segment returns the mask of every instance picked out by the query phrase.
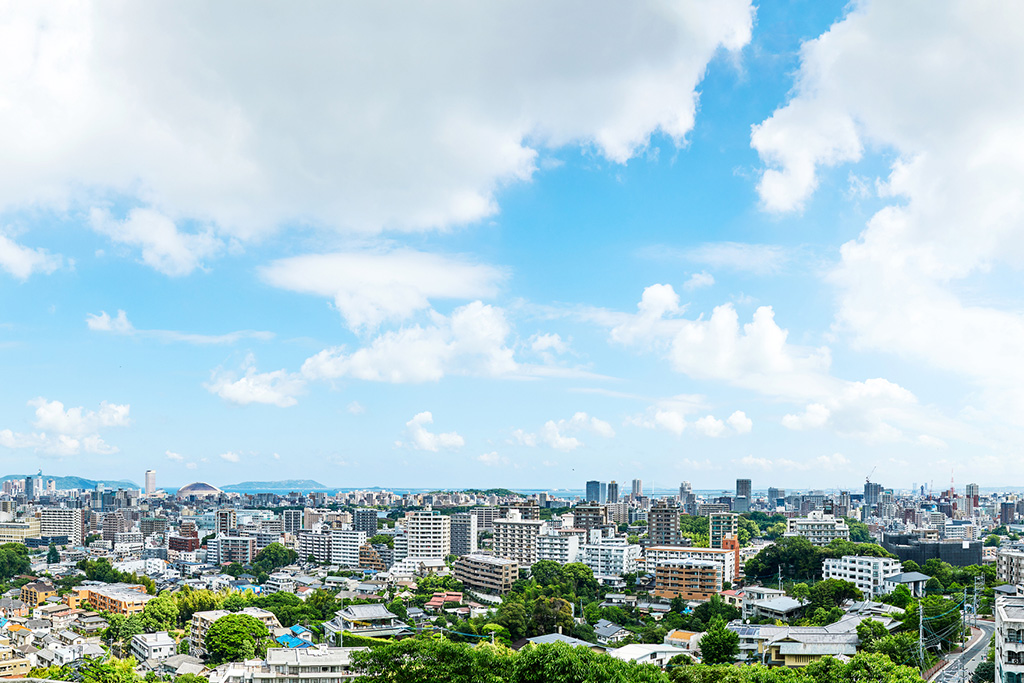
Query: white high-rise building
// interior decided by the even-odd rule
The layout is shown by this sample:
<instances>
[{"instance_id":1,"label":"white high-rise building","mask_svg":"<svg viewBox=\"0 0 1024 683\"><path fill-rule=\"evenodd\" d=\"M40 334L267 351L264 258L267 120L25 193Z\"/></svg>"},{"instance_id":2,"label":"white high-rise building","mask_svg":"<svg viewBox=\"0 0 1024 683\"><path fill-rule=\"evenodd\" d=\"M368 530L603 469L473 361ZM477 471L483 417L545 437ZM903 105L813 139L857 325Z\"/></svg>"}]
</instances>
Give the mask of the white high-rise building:
<instances>
[{"instance_id":1,"label":"white high-rise building","mask_svg":"<svg viewBox=\"0 0 1024 683\"><path fill-rule=\"evenodd\" d=\"M80 544L84 542L82 509L72 508L43 508L41 512L40 529L40 536L67 536L71 544Z\"/></svg>"},{"instance_id":2,"label":"white high-rise building","mask_svg":"<svg viewBox=\"0 0 1024 683\"><path fill-rule=\"evenodd\" d=\"M641 554L641 546L629 544L623 539L602 539L597 543L590 543L582 546L579 553L578 560L592 569L595 576L620 576L637 571L637 564Z\"/></svg>"},{"instance_id":3,"label":"white high-rise building","mask_svg":"<svg viewBox=\"0 0 1024 683\"><path fill-rule=\"evenodd\" d=\"M446 558L451 552L451 518L434 511L428 509L406 513L405 521L405 528L408 541L408 557L417 558Z\"/></svg>"},{"instance_id":4,"label":"white high-rise building","mask_svg":"<svg viewBox=\"0 0 1024 683\"><path fill-rule=\"evenodd\" d=\"M643 495L643 487L641 479L632 479L632 488L631 495L633 499L637 499Z\"/></svg>"},{"instance_id":5,"label":"white high-rise building","mask_svg":"<svg viewBox=\"0 0 1024 683\"><path fill-rule=\"evenodd\" d=\"M850 529L844 520L818 510L809 511L807 518L790 518L787 522L787 536L801 536L807 538L813 545L824 546L837 539L849 541L850 537Z\"/></svg>"},{"instance_id":6,"label":"white high-rise building","mask_svg":"<svg viewBox=\"0 0 1024 683\"><path fill-rule=\"evenodd\" d=\"M547 560L565 564L576 562L579 554L580 538L574 534L548 533L537 536L537 561Z\"/></svg>"},{"instance_id":7,"label":"white high-rise building","mask_svg":"<svg viewBox=\"0 0 1024 683\"><path fill-rule=\"evenodd\" d=\"M886 592L885 578L902 573L902 565L898 559L866 556L844 556L840 558L828 558L823 561L823 579L838 579L854 583L861 591L866 599L872 599Z\"/></svg>"},{"instance_id":8,"label":"white high-rise building","mask_svg":"<svg viewBox=\"0 0 1024 683\"><path fill-rule=\"evenodd\" d=\"M359 547L366 543L367 537L365 531L332 531L331 536L331 563L341 565L351 568L357 568L359 564Z\"/></svg>"},{"instance_id":9,"label":"white high-rise building","mask_svg":"<svg viewBox=\"0 0 1024 683\"><path fill-rule=\"evenodd\" d=\"M156 486L156 480L155 478L156 474L154 470L147 470L145 473L145 493L147 496L151 496L155 494Z\"/></svg>"},{"instance_id":10,"label":"white high-rise building","mask_svg":"<svg viewBox=\"0 0 1024 683\"><path fill-rule=\"evenodd\" d=\"M494 552L496 556L517 561L521 565L530 566L538 560L538 537L546 526L546 522L539 520L524 520L518 510L511 510L508 517L494 520Z\"/></svg>"}]
</instances>

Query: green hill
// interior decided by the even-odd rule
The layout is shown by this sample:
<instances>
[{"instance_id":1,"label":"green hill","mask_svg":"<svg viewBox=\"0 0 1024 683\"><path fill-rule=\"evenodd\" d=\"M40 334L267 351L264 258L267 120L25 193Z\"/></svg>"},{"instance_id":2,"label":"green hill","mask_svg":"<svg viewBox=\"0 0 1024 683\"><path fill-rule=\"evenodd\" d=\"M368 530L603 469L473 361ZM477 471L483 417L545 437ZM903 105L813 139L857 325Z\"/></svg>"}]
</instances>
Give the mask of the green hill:
<instances>
[{"instance_id":1,"label":"green hill","mask_svg":"<svg viewBox=\"0 0 1024 683\"><path fill-rule=\"evenodd\" d=\"M109 489L123 488L128 489L140 489L139 485L129 480L94 480L76 476L59 476L42 474L43 481L53 479L58 490L78 489L89 490L95 489L98 484L102 484ZM12 480L22 480L31 475L25 474L0 476L0 483Z\"/></svg>"}]
</instances>

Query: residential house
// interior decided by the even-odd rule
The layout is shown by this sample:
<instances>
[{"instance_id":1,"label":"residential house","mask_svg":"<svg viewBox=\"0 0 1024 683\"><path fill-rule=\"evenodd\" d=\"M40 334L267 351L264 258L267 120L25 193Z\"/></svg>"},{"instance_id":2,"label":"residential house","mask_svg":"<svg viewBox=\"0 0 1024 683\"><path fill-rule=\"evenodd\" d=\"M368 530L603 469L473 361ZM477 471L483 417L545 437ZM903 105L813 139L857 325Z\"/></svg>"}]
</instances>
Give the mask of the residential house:
<instances>
[{"instance_id":1,"label":"residential house","mask_svg":"<svg viewBox=\"0 0 1024 683\"><path fill-rule=\"evenodd\" d=\"M598 643L605 645L611 645L622 641L630 637L631 633L630 631L606 619L601 619L594 625L594 630L597 637Z\"/></svg>"}]
</instances>

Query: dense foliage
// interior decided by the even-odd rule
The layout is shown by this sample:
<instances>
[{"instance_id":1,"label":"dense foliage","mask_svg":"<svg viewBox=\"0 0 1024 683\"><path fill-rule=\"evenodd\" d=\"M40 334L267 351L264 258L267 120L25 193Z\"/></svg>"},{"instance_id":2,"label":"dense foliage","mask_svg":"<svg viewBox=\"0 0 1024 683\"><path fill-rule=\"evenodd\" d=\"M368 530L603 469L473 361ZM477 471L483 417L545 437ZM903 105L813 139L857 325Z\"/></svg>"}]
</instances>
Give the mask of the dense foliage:
<instances>
[{"instance_id":1,"label":"dense foliage","mask_svg":"<svg viewBox=\"0 0 1024 683\"><path fill-rule=\"evenodd\" d=\"M771 581L781 572L782 578L803 581L821 577L823 561L828 558L839 558L845 555L857 555L877 557L896 557L883 548L875 544L836 540L826 546L814 546L808 539L801 537L783 537L748 561L745 566L745 573L750 581Z\"/></svg>"},{"instance_id":2,"label":"dense foliage","mask_svg":"<svg viewBox=\"0 0 1024 683\"><path fill-rule=\"evenodd\" d=\"M231 614L217 619L208 630L205 637L205 648L208 652L210 665L216 665L228 661L234 661L265 656L267 646L271 639L269 631L263 623L254 617L246 614Z\"/></svg>"}]
</instances>

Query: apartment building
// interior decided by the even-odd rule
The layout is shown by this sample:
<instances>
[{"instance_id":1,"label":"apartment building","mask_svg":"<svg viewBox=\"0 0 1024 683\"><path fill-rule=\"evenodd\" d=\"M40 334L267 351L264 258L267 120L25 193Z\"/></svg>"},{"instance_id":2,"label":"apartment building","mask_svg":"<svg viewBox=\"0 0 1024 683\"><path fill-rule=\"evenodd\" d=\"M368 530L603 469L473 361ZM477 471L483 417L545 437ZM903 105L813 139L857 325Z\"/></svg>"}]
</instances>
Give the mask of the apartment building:
<instances>
[{"instance_id":1,"label":"apartment building","mask_svg":"<svg viewBox=\"0 0 1024 683\"><path fill-rule=\"evenodd\" d=\"M405 527L408 540L408 557L419 558L438 558L443 559L451 554L451 518L438 512L427 509L407 513L405 517Z\"/></svg>"},{"instance_id":2,"label":"apartment building","mask_svg":"<svg viewBox=\"0 0 1024 683\"><path fill-rule=\"evenodd\" d=\"M313 557L317 562L324 563L330 563L332 556L332 533L321 533L310 531L300 531L297 535L297 550L299 559L304 562Z\"/></svg>"},{"instance_id":3,"label":"apartment building","mask_svg":"<svg viewBox=\"0 0 1024 683\"><path fill-rule=\"evenodd\" d=\"M43 580L38 580L24 585L21 589L20 600L31 608L37 607L45 602L47 598L56 595L57 590L55 586L47 581Z\"/></svg>"},{"instance_id":4,"label":"apartment building","mask_svg":"<svg viewBox=\"0 0 1024 683\"><path fill-rule=\"evenodd\" d=\"M339 648L320 645L319 646L295 649L281 648L269 648L266 655L266 667L271 675L260 672L259 681L270 681L279 680L291 683L341 683L352 680L358 675L352 668L351 653L362 648Z\"/></svg>"},{"instance_id":5,"label":"apartment building","mask_svg":"<svg viewBox=\"0 0 1024 683\"><path fill-rule=\"evenodd\" d=\"M585 544L580 549L578 560L592 569L595 576L606 577L614 577L636 572L641 552L641 546L630 544L622 539L602 539L598 542Z\"/></svg>"},{"instance_id":6,"label":"apartment building","mask_svg":"<svg viewBox=\"0 0 1024 683\"><path fill-rule=\"evenodd\" d=\"M579 554L580 544L580 536L573 534L557 533L552 531L537 536L537 561L547 560L565 564L576 562Z\"/></svg>"},{"instance_id":7,"label":"apartment building","mask_svg":"<svg viewBox=\"0 0 1024 683\"><path fill-rule=\"evenodd\" d=\"M137 661L142 662L149 660L161 661L176 654L176 641L164 630L163 632L137 634L132 637L131 650Z\"/></svg>"},{"instance_id":8,"label":"apartment building","mask_svg":"<svg viewBox=\"0 0 1024 683\"><path fill-rule=\"evenodd\" d=\"M217 564L239 563L244 565L252 563L256 553L256 538L249 536L219 536L207 542L208 561Z\"/></svg>"},{"instance_id":9,"label":"apartment building","mask_svg":"<svg viewBox=\"0 0 1024 683\"><path fill-rule=\"evenodd\" d=\"M823 579L839 579L856 584L866 599L870 600L889 591L884 581L888 578L902 573L902 566L899 559L864 556L844 556L840 558L826 558L823 563Z\"/></svg>"},{"instance_id":10,"label":"apartment building","mask_svg":"<svg viewBox=\"0 0 1024 683\"><path fill-rule=\"evenodd\" d=\"M648 537L651 545L662 545L673 546L682 545L680 529L680 510L675 504L667 500L658 500L650 509L648 515Z\"/></svg>"},{"instance_id":11,"label":"apartment building","mask_svg":"<svg viewBox=\"0 0 1024 683\"><path fill-rule=\"evenodd\" d=\"M360 547L366 543L368 537L364 531L332 531L330 542L330 551L331 563L351 568L358 568L360 559Z\"/></svg>"},{"instance_id":12,"label":"apartment building","mask_svg":"<svg viewBox=\"0 0 1024 683\"><path fill-rule=\"evenodd\" d=\"M205 638L210 626L219 619L233 613L223 610L213 610L202 612L197 612L193 615L190 627L189 639L190 645L190 655L197 657L202 657L206 656L205 643ZM253 607L245 607L239 613L249 615L259 620L270 630L281 628L281 625L272 612Z\"/></svg>"},{"instance_id":13,"label":"apartment building","mask_svg":"<svg viewBox=\"0 0 1024 683\"><path fill-rule=\"evenodd\" d=\"M462 556L473 554L477 552L478 521L477 517L469 512L457 513L451 516L451 554Z\"/></svg>"},{"instance_id":14,"label":"apartment building","mask_svg":"<svg viewBox=\"0 0 1024 683\"><path fill-rule=\"evenodd\" d=\"M465 585L470 588L498 594L502 594L510 590L512 585L519 578L519 565L516 561L485 555L471 554L460 558L455 562L454 571L455 577Z\"/></svg>"},{"instance_id":15,"label":"apartment building","mask_svg":"<svg viewBox=\"0 0 1024 683\"><path fill-rule=\"evenodd\" d=\"M723 548L723 540L729 538L734 538L738 537L738 525L739 515L731 512L712 512L708 514L709 520L709 539L711 548Z\"/></svg>"},{"instance_id":16,"label":"apartment building","mask_svg":"<svg viewBox=\"0 0 1024 683\"><path fill-rule=\"evenodd\" d=\"M494 532L493 544L495 556L516 561L521 565L531 566L538 560L537 549L537 540L546 525L542 520L528 520L522 519L517 511L512 511L509 518L494 519Z\"/></svg>"},{"instance_id":17,"label":"apartment building","mask_svg":"<svg viewBox=\"0 0 1024 683\"><path fill-rule=\"evenodd\" d=\"M21 652L12 648L9 639L5 638L0 638L0 678L22 678L27 676L32 667L30 661L23 656Z\"/></svg>"},{"instance_id":18,"label":"apartment building","mask_svg":"<svg viewBox=\"0 0 1024 683\"><path fill-rule=\"evenodd\" d=\"M83 602L88 602L94 610L124 615L140 614L144 609L147 602L155 597L146 593L145 587L137 584L115 583L110 584L79 586L72 588L72 592L65 598L70 608L77 609Z\"/></svg>"},{"instance_id":19,"label":"apartment building","mask_svg":"<svg viewBox=\"0 0 1024 683\"><path fill-rule=\"evenodd\" d=\"M649 572L656 572L657 566L666 561L681 560L692 560L711 561L719 564L722 570L721 581L735 582L736 576L737 551L733 549L722 549L691 547L653 546L646 549L644 557L645 569Z\"/></svg>"},{"instance_id":20,"label":"apartment building","mask_svg":"<svg viewBox=\"0 0 1024 683\"><path fill-rule=\"evenodd\" d=\"M377 534L378 528L378 515L376 509L368 508L359 508L354 511L353 516L353 530L365 532L369 538Z\"/></svg>"},{"instance_id":21,"label":"apartment building","mask_svg":"<svg viewBox=\"0 0 1024 683\"><path fill-rule=\"evenodd\" d=\"M598 504L583 504L576 506L573 510L574 519L573 526L584 529L589 529L606 527L609 523L606 506Z\"/></svg>"},{"instance_id":22,"label":"apartment building","mask_svg":"<svg viewBox=\"0 0 1024 683\"><path fill-rule=\"evenodd\" d=\"M50 537L55 536L66 536L73 545L81 545L85 539L83 523L83 510L71 508L42 508L40 515L40 536Z\"/></svg>"},{"instance_id":23,"label":"apartment building","mask_svg":"<svg viewBox=\"0 0 1024 683\"><path fill-rule=\"evenodd\" d=\"M805 518L792 518L787 521L787 536L797 536L807 538L814 546L824 546L837 539L849 541L850 531L848 525L841 519L817 510L811 510Z\"/></svg>"},{"instance_id":24,"label":"apartment building","mask_svg":"<svg viewBox=\"0 0 1024 683\"><path fill-rule=\"evenodd\" d=\"M294 533L302 529L303 515L303 511L298 509L284 509L281 514L282 529L283 533Z\"/></svg>"},{"instance_id":25,"label":"apartment building","mask_svg":"<svg viewBox=\"0 0 1024 683\"><path fill-rule=\"evenodd\" d=\"M9 543L20 543L25 544L27 538L38 538L41 536L40 519L35 517L27 517L22 520L7 522L0 522L0 544Z\"/></svg>"},{"instance_id":26,"label":"apartment building","mask_svg":"<svg viewBox=\"0 0 1024 683\"><path fill-rule=\"evenodd\" d=\"M1024 596L1000 596L996 598L995 615L995 631L994 635L995 647L995 681L1002 683L1018 683L1024 680Z\"/></svg>"},{"instance_id":27,"label":"apartment building","mask_svg":"<svg viewBox=\"0 0 1024 683\"><path fill-rule=\"evenodd\" d=\"M996 557L997 579L1013 585L1024 585L1024 551L1013 549L1006 549L1000 548L997 552Z\"/></svg>"},{"instance_id":28,"label":"apartment building","mask_svg":"<svg viewBox=\"0 0 1024 683\"><path fill-rule=\"evenodd\" d=\"M707 560L687 559L665 560L655 567L654 594L660 597L669 599L677 597L681 597L686 600L706 601L722 590L723 584L721 563Z\"/></svg>"},{"instance_id":29,"label":"apartment building","mask_svg":"<svg viewBox=\"0 0 1024 683\"><path fill-rule=\"evenodd\" d=\"M493 521L499 517L497 506L483 506L472 508L469 512L477 518L478 529L482 531L493 529Z\"/></svg>"},{"instance_id":30,"label":"apartment building","mask_svg":"<svg viewBox=\"0 0 1024 683\"><path fill-rule=\"evenodd\" d=\"M387 565L383 557L373 545L366 543L359 547L359 563L358 567L361 569L369 569L377 571L386 571Z\"/></svg>"}]
</instances>

